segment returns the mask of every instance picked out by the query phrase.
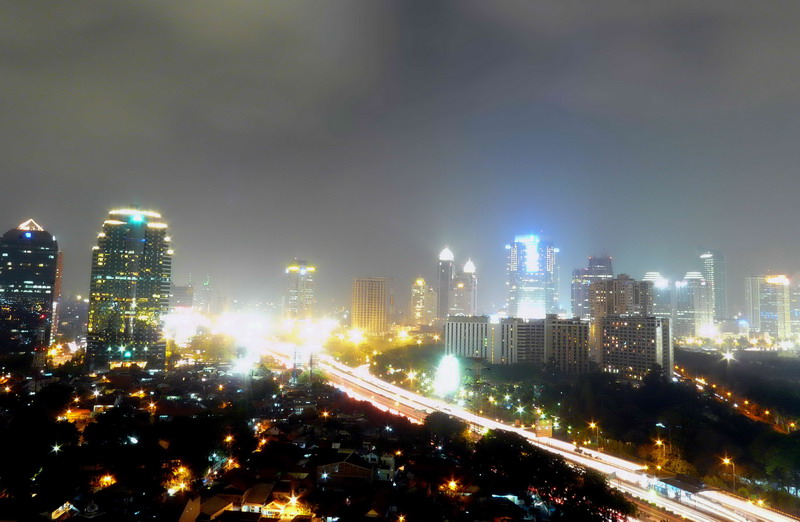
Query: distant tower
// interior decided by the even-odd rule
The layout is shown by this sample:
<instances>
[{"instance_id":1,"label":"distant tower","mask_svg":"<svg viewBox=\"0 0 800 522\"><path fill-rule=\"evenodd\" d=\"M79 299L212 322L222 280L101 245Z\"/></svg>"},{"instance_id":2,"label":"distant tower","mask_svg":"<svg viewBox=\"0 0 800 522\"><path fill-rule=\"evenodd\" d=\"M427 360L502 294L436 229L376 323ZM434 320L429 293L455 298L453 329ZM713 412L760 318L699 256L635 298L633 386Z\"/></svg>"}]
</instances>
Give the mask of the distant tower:
<instances>
[{"instance_id":1,"label":"distant tower","mask_svg":"<svg viewBox=\"0 0 800 522\"><path fill-rule=\"evenodd\" d=\"M720 252L711 250L701 250L699 253L700 271L704 279L710 287L710 292L713 317L716 322L725 320L729 318L727 306L727 298L726 267L724 255Z\"/></svg>"},{"instance_id":2,"label":"distant tower","mask_svg":"<svg viewBox=\"0 0 800 522\"><path fill-rule=\"evenodd\" d=\"M592 283L613 278L612 258L608 256L593 256L589 258L587 268L574 269L571 287L571 293L572 315L585 320L590 318L589 299L589 287Z\"/></svg>"},{"instance_id":3,"label":"distant tower","mask_svg":"<svg viewBox=\"0 0 800 522\"><path fill-rule=\"evenodd\" d=\"M285 271L286 275L286 293L284 297L284 317L296 319L312 319L316 302L314 292L314 282L316 271L316 267L308 265L305 260L295 259L287 267Z\"/></svg>"},{"instance_id":4,"label":"distant tower","mask_svg":"<svg viewBox=\"0 0 800 522\"><path fill-rule=\"evenodd\" d=\"M747 276L746 281L746 295L748 318L750 322L750 330L752 334L767 334L775 339L782 340L791 337L791 287L789 278L785 275L761 276Z\"/></svg>"},{"instance_id":5,"label":"distant tower","mask_svg":"<svg viewBox=\"0 0 800 522\"><path fill-rule=\"evenodd\" d=\"M376 277L353 279L352 295L351 322L352 327L359 330L368 335L377 336L383 336L388 330L388 324L390 293L388 279Z\"/></svg>"},{"instance_id":6,"label":"distant tower","mask_svg":"<svg viewBox=\"0 0 800 522\"><path fill-rule=\"evenodd\" d=\"M165 369L166 344L162 330L162 315L168 312L171 275L172 252L166 224L157 212L132 208L112 210L103 224L97 246L93 246L89 311L87 357L90 371L103 371L119 367L137 366L151 370Z\"/></svg>"},{"instance_id":7,"label":"distant tower","mask_svg":"<svg viewBox=\"0 0 800 522\"><path fill-rule=\"evenodd\" d=\"M449 301L450 293L455 275L455 271L454 256L451 250L447 246L440 252L437 276L437 284L436 288L437 296L437 305L436 312L437 318L442 319L446 318L449 312L450 306Z\"/></svg>"},{"instance_id":8,"label":"distant tower","mask_svg":"<svg viewBox=\"0 0 800 522\"><path fill-rule=\"evenodd\" d=\"M646 273L642 281L651 281L653 285L653 303L652 314L657 317L668 319L672 320L674 311L673 301L673 284L661 275L660 272L651 271Z\"/></svg>"},{"instance_id":9,"label":"distant tower","mask_svg":"<svg viewBox=\"0 0 800 522\"><path fill-rule=\"evenodd\" d=\"M463 268L454 278L450 292L449 305L449 315L454 315L473 316L477 315L477 285L476 266L469 258Z\"/></svg>"},{"instance_id":10,"label":"distant tower","mask_svg":"<svg viewBox=\"0 0 800 522\"><path fill-rule=\"evenodd\" d=\"M31 219L8 231L0 239L0 324L0 352L31 352L49 346L56 322L57 305L60 295L60 255L55 238Z\"/></svg>"},{"instance_id":11,"label":"distant tower","mask_svg":"<svg viewBox=\"0 0 800 522\"><path fill-rule=\"evenodd\" d=\"M559 270L557 256L560 250L551 243L543 241L536 235L516 236L514 242L506 245L507 255L507 312L510 317L529 318L543 318L549 313L557 313L559 308L558 286L559 282Z\"/></svg>"},{"instance_id":12,"label":"distant tower","mask_svg":"<svg viewBox=\"0 0 800 522\"><path fill-rule=\"evenodd\" d=\"M413 281L412 290L411 311L412 323L417 326L430 325L436 317L437 295L436 291L427 284L424 278L419 277Z\"/></svg>"},{"instance_id":13,"label":"distant tower","mask_svg":"<svg viewBox=\"0 0 800 522\"><path fill-rule=\"evenodd\" d=\"M675 282L675 312L673 328L673 334L680 338L696 336L708 337L714 335L713 320L713 304L711 288L700 272L687 272L683 280Z\"/></svg>"}]
</instances>

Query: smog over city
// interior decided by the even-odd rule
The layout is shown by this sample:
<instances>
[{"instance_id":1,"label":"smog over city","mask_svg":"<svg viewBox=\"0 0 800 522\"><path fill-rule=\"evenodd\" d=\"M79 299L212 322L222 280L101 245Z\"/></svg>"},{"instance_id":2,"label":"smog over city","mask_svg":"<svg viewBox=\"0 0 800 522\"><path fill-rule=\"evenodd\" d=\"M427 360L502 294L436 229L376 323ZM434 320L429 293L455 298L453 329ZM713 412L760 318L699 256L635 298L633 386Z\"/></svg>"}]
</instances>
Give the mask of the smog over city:
<instances>
[{"instance_id":1,"label":"smog over city","mask_svg":"<svg viewBox=\"0 0 800 522\"><path fill-rule=\"evenodd\" d=\"M753 1L366 1L118 1L72 2L8 0L0 18L0 361L0 496L0 520L413 520L664 520L789 521L800 517L800 244L794 234L800 190L800 3Z\"/></svg>"}]
</instances>

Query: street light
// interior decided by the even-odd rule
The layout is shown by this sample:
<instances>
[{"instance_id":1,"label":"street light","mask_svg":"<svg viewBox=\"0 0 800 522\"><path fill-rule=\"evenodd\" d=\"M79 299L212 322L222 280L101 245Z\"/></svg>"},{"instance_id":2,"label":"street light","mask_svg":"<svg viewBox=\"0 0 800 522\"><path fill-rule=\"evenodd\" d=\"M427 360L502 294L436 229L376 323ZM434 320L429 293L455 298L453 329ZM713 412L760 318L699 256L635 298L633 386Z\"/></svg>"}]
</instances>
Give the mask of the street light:
<instances>
[{"instance_id":1,"label":"street light","mask_svg":"<svg viewBox=\"0 0 800 522\"><path fill-rule=\"evenodd\" d=\"M662 462L666 460L665 456L666 446L663 440L659 439L658 438L655 442L656 446L660 447L662 451Z\"/></svg>"},{"instance_id":2,"label":"street light","mask_svg":"<svg viewBox=\"0 0 800 522\"><path fill-rule=\"evenodd\" d=\"M726 466L730 465L732 469L732 481L733 489L735 492L735 482L736 478L735 469L735 463L730 458L726 457L722 458L722 463Z\"/></svg>"},{"instance_id":3,"label":"street light","mask_svg":"<svg viewBox=\"0 0 800 522\"><path fill-rule=\"evenodd\" d=\"M599 447L599 427L597 423L593 421L589 423L589 428L595 430L596 437L595 442L598 447Z\"/></svg>"}]
</instances>

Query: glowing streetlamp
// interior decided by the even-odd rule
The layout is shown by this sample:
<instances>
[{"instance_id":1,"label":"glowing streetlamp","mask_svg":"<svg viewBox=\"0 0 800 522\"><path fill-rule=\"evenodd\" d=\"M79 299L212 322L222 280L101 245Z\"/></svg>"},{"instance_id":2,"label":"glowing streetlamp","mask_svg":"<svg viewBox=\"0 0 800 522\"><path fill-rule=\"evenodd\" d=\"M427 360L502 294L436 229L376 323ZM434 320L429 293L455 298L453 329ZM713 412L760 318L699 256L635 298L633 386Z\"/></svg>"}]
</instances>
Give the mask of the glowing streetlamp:
<instances>
[{"instance_id":1,"label":"glowing streetlamp","mask_svg":"<svg viewBox=\"0 0 800 522\"><path fill-rule=\"evenodd\" d=\"M595 439L595 443L599 448L599 425L595 422L593 421L589 423L589 428L595 430L595 435L596 435Z\"/></svg>"},{"instance_id":2,"label":"glowing streetlamp","mask_svg":"<svg viewBox=\"0 0 800 522\"><path fill-rule=\"evenodd\" d=\"M732 470L732 483L733 489L735 492L735 481L736 477L735 470L735 463L730 458L726 457L725 457L723 458L722 459L722 463L726 466L731 466Z\"/></svg>"}]
</instances>

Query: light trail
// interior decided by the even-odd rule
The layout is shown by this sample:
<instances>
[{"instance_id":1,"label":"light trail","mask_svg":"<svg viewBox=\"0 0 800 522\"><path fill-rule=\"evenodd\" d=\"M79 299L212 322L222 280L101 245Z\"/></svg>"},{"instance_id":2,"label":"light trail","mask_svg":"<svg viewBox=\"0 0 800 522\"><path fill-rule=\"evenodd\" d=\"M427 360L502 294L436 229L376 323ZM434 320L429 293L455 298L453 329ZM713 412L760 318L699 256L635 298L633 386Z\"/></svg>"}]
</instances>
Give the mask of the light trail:
<instances>
[{"instance_id":1,"label":"light trail","mask_svg":"<svg viewBox=\"0 0 800 522\"><path fill-rule=\"evenodd\" d=\"M635 497L683 517L700 522L717 521L742 522L796 522L800 519L746 501L720 491L705 491L691 495L691 505L673 500L657 494L652 489L653 480L645 475L643 465L591 450L582 449L582 454L575 453L573 445L553 438L538 437L533 433L522 428L479 416L460 407L441 400L423 396L386 382L370 374L368 364L354 368L343 364L326 355L320 354L317 358L317 364L330 376L332 384L353 396L369 402L386 411L404 416L415 422L421 422L428 413L439 411L466 421L470 426L516 433L543 450L559 455L569 462L597 471L614 480L609 480L610 485ZM269 350L283 360L291 360L291 355L277 350ZM400 411L400 406L411 410Z\"/></svg>"}]
</instances>

